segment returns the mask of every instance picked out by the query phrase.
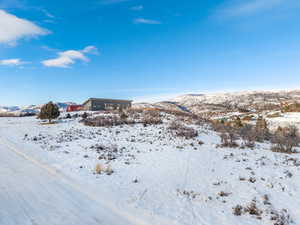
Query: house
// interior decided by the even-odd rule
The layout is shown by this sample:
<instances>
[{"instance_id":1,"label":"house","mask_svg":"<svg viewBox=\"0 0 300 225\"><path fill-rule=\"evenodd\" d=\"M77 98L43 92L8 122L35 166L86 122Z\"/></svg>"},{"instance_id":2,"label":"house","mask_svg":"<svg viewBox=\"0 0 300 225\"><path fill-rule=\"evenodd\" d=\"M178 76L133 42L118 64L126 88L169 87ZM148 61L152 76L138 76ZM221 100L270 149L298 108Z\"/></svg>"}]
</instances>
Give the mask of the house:
<instances>
[{"instance_id":1,"label":"house","mask_svg":"<svg viewBox=\"0 0 300 225\"><path fill-rule=\"evenodd\" d=\"M91 98L89 99L83 103L83 110L88 111L94 111L107 110L126 109L131 107L133 101L129 100L110 99L96 98Z\"/></svg>"},{"instance_id":2,"label":"house","mask_svg":"<svg viewBox=\"0 0 300 225\"><path fill-rule=\"evenodd\" d=\"M65 111L70 112L79 111L83 109L83 106L81 105L68 105L67 110Z\"/></svg>"}]
</instances>

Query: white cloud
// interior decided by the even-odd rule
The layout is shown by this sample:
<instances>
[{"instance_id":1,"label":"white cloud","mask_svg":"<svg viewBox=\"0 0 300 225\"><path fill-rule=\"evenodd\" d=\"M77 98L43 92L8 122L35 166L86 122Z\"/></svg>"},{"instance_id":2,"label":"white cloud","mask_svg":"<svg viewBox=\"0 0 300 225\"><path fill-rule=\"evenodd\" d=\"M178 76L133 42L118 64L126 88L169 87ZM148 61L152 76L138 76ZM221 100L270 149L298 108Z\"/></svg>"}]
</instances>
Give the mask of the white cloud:
<instances>
[{"instance_id":1,"label":"white cloud","mask_svg":"<svg viewBox=\"0 0 300 225\"><path fill-rule=\"evenodd\" d=\"M218 13L219 14L227 16L240 16L253 14L259 12L266 10L268 10L281 5L285 1L283 0L246 0L241 1L239 0L237 1L232 1L227 5L219 10Z\"/></svg>"},{"instance_id":2,"label":"white cloud","mask_svg":"<svg viewBox=\"0 0 300 225\"><path fill-rule=\"evenodd\" d=\"M136 20L135 18L133 22L137 24L161 24L161 22L156 20L152 20L141 18L137 18Z\"/></svg>"},{"instance_id":3,"label":"white cloud","mask_svg":"<svg viewBox=\"0 0 300 225\"><path fill-rule=\"evenodd\" d=\"M81 51L84 53L88 53L98 55L99 53L98 49L96 48L98 47L92 46L88 46L86 47Z\"/></svg>"},{"instance_id":4,"label":"white cloud","mask_svg":"<svg viewBox=\"0 0 300 225\"><path fill-rule=\"evenodd\" d=\"M136 11L140 11L144 9L143 5L136 5L138 6L134 6L130 8L131 10Z\"/></svg>"},{"instance_id":5,"label":"white cloud","mask_svg":"<svg viewBox=\"0 0 300 225\"><path fill-rule=\"evenodd\" d=\"M16 44L17 40L28 37L35 37L41 35L45 35L49 33L50 32L42 28L27 20L19 18L0 9L0 43L8 44L12 45Z\"/></svg>"},{"instance_id":6,"label":"white cloud","mask_svg":"<svg viewBox=\"0 0 300 225\"><path fill-rule=\"evenodd\" d=\"M41 9L41 10L45 15L46 16L49 18L54 19L55 17L55 16L46 10L45 9Z\"/></svg>"},{"instance_id":7,"label":"white cloud","mask_svg":"<svg viewBox=\"0 0 300 225\"><path fill-rule=\"evenodd\" d=\"M8 59L0 60L0 65L5 66L19 66L27 63L29 62L25 62L21 60L16 58L17 59Z\"/></svg>"},{"instance_id":8,"label":"white cloud","mask_svg":"<svg viewBox=\"0 0 300 225\"><path fill-rule=\"evenodd\" d=\"M98 54L98 51L96 47L94 46L88 46L81 50L68 50L63 52L59 52L57 58L46 60L42 61L42 64L47 67L53 67L68 68L72 65L76 63L76 61L80 61L87 62L90 60L84 55L87 54Z\"/></svg>"}]
</instances>

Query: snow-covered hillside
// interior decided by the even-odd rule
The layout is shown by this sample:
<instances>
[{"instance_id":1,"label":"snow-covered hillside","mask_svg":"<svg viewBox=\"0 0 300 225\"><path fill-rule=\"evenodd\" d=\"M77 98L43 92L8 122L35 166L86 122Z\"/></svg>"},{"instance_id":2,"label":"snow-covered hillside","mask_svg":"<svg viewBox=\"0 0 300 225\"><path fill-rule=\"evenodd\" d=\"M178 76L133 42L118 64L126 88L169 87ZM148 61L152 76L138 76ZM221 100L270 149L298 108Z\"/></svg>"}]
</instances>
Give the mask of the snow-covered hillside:
<instances>
[{"instance_id":1,"label":"snow-covered hillside","mask_svg":"<svg viewBox=\"0 0 300 225\"><path fill-rule=\"evenodd\" d=\"M0 106L0 114L2 113L6 113L15 115L30 114L37 114L40 110L42 106L43 105L28 105L30 106L25 106L21 107L17 106L10 106L12 107L6 106ZM54 104L57 104L60 110L61 111L65 111L68 106L69 105L76 104L71 102L67 102L61 103L62 102L58 102Z\"/></svg>"},{"instance_id":2,"label":"snow-covered hillside","mask_svg":"<svg viewBox=\"0 0 300 225\"><path fill-rule=\"evenodd\" d=\"M183 121L179 118L163 114L163 124L147 125L137 124L108 127L88 127L79 122L80 118L61 120L56 124L50 125L41 125L39 121L34 118L0 118L0 137L20 148L22 152L80 181L88 188L93 188L93 194L107 199L121 210L128 211L145 218L151 224L168 225L172 224L183 225L285 225L300 225L300 155L277 153L270 151L270 143L257 144L254 149L244 148L219 148L220 136L206 126L187 122L186 126L194 128L198 133L196 137L189 139L177 136L168 128L173 121ZM97 170L103 172L98 175Z\"/></svg>"},{"instance_id":3,"label":"snow-covered hillside","mask_svg":"<svg viewBox=\"0 0 300 225\"><path fill-rule=\"evenodd\" d=\"M175 107L184 111L189 111L194 113L211 112L217 112L246 111L257 111L275 109L279 109L282 103L290 103L296 101L300 101L300 90L294 90L292 91L254 91L232 92L224 93L202 94L190 94L179 96L166 102L162 102L151 104L144 104L138 103L133 106L136 107L145 107L162 108L166 109L171 110Z\"/></svg>"}]
</instances>

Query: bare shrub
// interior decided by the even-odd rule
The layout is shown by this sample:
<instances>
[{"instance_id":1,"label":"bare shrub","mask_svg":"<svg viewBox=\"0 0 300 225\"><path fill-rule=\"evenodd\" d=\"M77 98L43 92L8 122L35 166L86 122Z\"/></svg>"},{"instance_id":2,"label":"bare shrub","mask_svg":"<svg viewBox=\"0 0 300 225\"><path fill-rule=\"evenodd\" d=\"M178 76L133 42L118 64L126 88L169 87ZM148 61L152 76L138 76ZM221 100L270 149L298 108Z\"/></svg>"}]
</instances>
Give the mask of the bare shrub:
<instances>
[{"instance_id":1,"label":"bare shrub","mask_svg":"<svg viewBox=\"0 0 300 225\"><path fill-rule=\"evenodd\" d=\"M300 112L300 103L295 101L296 102L294 102L290 104L286 104L282 109L283 112Z\"/></svg>"},{"instance_id":2,"label":"bare shrub","mask_svg":"<svg viewBox=\"0 0 300 225\"><path fill-rule=\"evenodd\" d=\"M296 151L295 149L298 145L299 147L300 139L298 132L298 129L294 126L289 126L291 127L283 128L279 127L275 133L272 137L271 141L273 145L272 146L271 150L275 152L290 153L295 153Z\"/></svg>"},{"instance_id":3,"label":"bare shrub","mask_svg":"<svg viewBox=\"0 0 300 225\"><path fill-rule=\"evenodd\" d=\"M193 200L197 198L199 195L200 197L200 194L192 190L190 191L185 190L181 190L177 189L177 193L180 195L185 197L189 200Z\"/></svg>"},{"instance_id":4,"label":"bare shrub","mask_svg":"<svg viewBox=\"0 0 300 225\"><path fill-rule=\"evenodd\" d=\"M97 127L109 127L121 125L126 124L134 124L135 122L134 120L122 119L119 117L115 115L107 115L103 116L99 116L92 118L88 118L84 120L83 121L84 125L88 126Z\"/></svg>"},{"instance_id":5,"label":"bare shrub","mask_svg":"<svg viewBox=\"0 0 300 225\"><path fill-rule=\"evenodd\" d=\"M183 137L187 139L191 139L198 136L198 130L197 132L194 128L188 127L183 124L176 121L172 121L169 126L168 129L170 129L175 135L179 137Z\"/></svg>"},{"instance_id":6,"label":"bare shrub","mask_svg":"<svg viewBox=\"0 0 300 225\"><path fill-rule=\"evenodd\" d=\"M292 220L290 215L289 215L287 210L286 209L282 209L282 210L278 212L279 211L273 210L271 212L271 216L270 220L274 221L274 225L290 225L288 224L293 223L293 220Z\"/></svg>"},{"instance_id":7,"label":"bare shrub","mask_svg":"<svg viewBox=\"0 0 300 225\"><path fill-rule=\"evenodd\" d=\"M236 141L237 139L238 141L238 136L235 128L230 126L230 125L219 124L217 128L219 133L220 133L221 143L220 147L237 147L239 146Z\"/></svg>"},{"instance_id":8,"label":"bare shrub","mask_svg":"<svg viewBox=\"0 0 300 225\"><path fill-rule=\"evenodd\" d=\"M248 124L243 124L239 118L231 122L215 121L211 122L211 128L215 131L219 133L221 138L221 147L238 147L238 143L236 142L240 137L243 141L243 146L252 148L255 146L255 142L262 142L265 140L270 140L271 134L268 129L266 121L260 117L257 122L255 126Z\"/></svg>"},{"instance_id":9,"label":"bare shrub","mask_svg":"<svg viewBox=\"0 0 300 225\"><path fill-rule=\"evenodd\" d=\"M160 112L158 111L153 110L149 111L145 111L143 114L143 118L142 116L141 122L144 126L151 125L153 125L162 124L163 122L161 118Z\"/></svg>"},{"instance_id":10,"label":"bare shrub","mask_svg":"<svg viewBox=\"0 0 300 225\"><path fill-rule=\"evenodd\" d=\"M198 143L199 145L203 145L204 143L204 142L200 140L199 142L198 140Z\"/></svg>"},{"instance_id":11,"label":"bare shrub","mask_svg":"<svg viewBox=\"0 0 300 225\"><path fill-rule=\"evenodd\" d=\"M124 121L126 121L128 118L129 117L127 113L125 113L125 111L121 108L119 108L118 113L120 119Z\"/></svg>"},{"instance_id":12,"label":"bare shrub","mask_svg":"<svg viewBox=\"0 0 300 225\"><path fill-rule=\"evenodd\" d=\"M241 216L243 211L243 207L240 205L235 205L237 206L233 207L233 214L236 216Z\"/></svg>"},{"instance_id":13,"label":"bare shrub","mask_svg":"<svg viewBox=\"0 0 300 225\"><path fill-rule=\"evenodd\" d=\"M128 116L126 113L122 112L123 113L119 113L121 114L119 115L121 120L124 120L122 121L127 120Z\"/></svg>"},{"instance_id":14,"label":"bare shrub","mask_svg":"<svg viewBox=\"0 0 300 225\"><path fill-rule=\"evenodd\" d=\"M239 133L240 136L244 142L243 144L247 147L252 148L255 146L255 142L257 138L257 134L254 127L251 125L247 124L240 128Z\"/></svg>"},{"instance_id":15,"label":"bare shrub","mask_svg":"<svg viewBox=\"0 0 300 225\"><path fill-rule=\"evenodd\" d=\"M147 110L146 110L143 112L145 116L146 115L153 117L157 117L156 118L161 116L160 111L161 110L151 109L152 110L149 109Z\"/></svg>"},{"instance_id":16,"label":"bare shrub","mask_svg":"<svg viewBox=\"0 0 300 225\"><path fill-rule=\"evenodd\" d=\"M262 210L261 210L257 207L256 202L252 201L246 208L245 206L244 212L249 213L251 215L261 216L262 212Z\"/></svg>"},{"instance_id":17,"label":"bare shrub","mask_svg":"<svg viewBox=\"0 0 300 225\"><path fill-rule=\"evenodd\" d=\"M161 109L160 111L168 114L173 115L177 117L191 117L196 119L197 117L196 115L192 113L179 110L171 110Z\"/></svg>"},{"instance_id":18,"label":"bare shrub","mask_svg":"<svg viewBox=\"0 0 300 225\"><path fill-rule=\"evenodd\" d=\"M247 115L243 117L242 116L242 121L250 121L254 118L253 117L252 115Z\"/></svg>"},{"instance_id":19,"label":"bare shrub","mask_svg":"<svg viewBox=\"0 0 300 225\"><path fill-rule=\"evenodd\" d=\"M264 118L260 116L257 120L256 123L255 127L256 137L256 141L261 142L265 141L266 140L270 140L271 136L270 131L269 131L267 122Z\"/></svg>"},{"instance_id":20,"label":"bare shrub","mask_svg":"<svg viewBox=\"0 0 300 225\"><path fill-rule=\"evenodd\" d=\"M175 121L172 121L169 125L168 129L172 130L176 130L181 129L179 128L183 125L177 121L173 120Z\"/></svg>"},{"instance_id":21,"label":"bare shrub","mask_svg":"<svg viewBox=\"0 0 300 225\"><path fill-rule=\"evenodd\" d=\"M99 127L110 127L118 124L120 121L119 122L115 116L99 116L92 118L88 118L84 120L84 125L88 126Z\"/></svg>"},{"instance_id":22,"label":"bare shrub","mask_svg":"<svg viewBox=\"0 0 300 225\"><path fill-rule=\"evenodd\" d=\"M229 197L227 196L231 195L231 193L222 191L217 194L221 197Z\"/></svg>"},{"instance_id":23,"label":"bare shrub","mask_svg":"<svg viewBox=\"0 0 300 225\"><path fill-rule=\"evenodd\" d=\"M130 108L126 110L127 115L130 117L134 117L136 115L142 114L144 110L141 108Z\"/></svg>"},{"instance_id":24,"label":"bare shrub","mask_svg":"<svg viewBox=\"0 0 300 225\"><path fill-rule=\"evenodd\" d=\"M184 127L180 128L180 129L176 131L177 136L183 137L187 139L191 139L198 136L198 132L193 128L189 127Z\"/></svg>"},{"instance_id":25,"label":"bare shrub","mask_svg":"<svg viewBox=\"0 0 300 225\"><path fill-rule=\"evenodd\" d=\"M200 126L202 126L209 123L210 122L206 119L202 117L198 116L198 117L194 119L194 124Z\"/></svg>"}]
</instances>

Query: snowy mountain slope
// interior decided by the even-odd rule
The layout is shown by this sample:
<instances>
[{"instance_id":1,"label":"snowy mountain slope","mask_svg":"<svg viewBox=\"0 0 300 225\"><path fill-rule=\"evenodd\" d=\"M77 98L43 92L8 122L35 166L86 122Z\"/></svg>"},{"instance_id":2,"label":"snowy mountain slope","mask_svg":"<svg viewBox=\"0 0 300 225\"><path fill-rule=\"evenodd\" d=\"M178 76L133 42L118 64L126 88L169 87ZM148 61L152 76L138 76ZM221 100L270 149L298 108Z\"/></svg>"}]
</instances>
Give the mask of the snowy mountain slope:
<instances>
[{"instance_id":1,"label":"snowy mountain slope","mask_svg":"<svg viewBox=\"0 0 300 225\"><path fill-rule=\"evenodd\" d=\"M16 111L17 111L21 109L17 106L13 106L9 107L5 106L0 106L0 113L4 113Z\"/></svg>"},{"instance_id":2,"label":"snowy mountain slope","mask_svg":"<svg viewBox=\"0 0 300 225\"><path fill-rule=\"evenodd\" d=\"M300 101L300 90L295 90L291 91L254 91L232 92L225 93L203 94L190 94L179 96L173 99L168 102L160 102L152 104L138 103L133 105L134 107L143 108L161 108L170 110L174 109L193 112L195 113L208 112L221 112L244 111L248 111L271 110L276 109L278 110L283 103L290 103L296 101Z\"/></svg>"},{"instance_id":3,"label":"snowy mountain slope","mask_svg":"<svg viewBox=\"0 0 300 225\"><path fill-rule=\"evenodd\" d=\"M180 96L174 99L174 101L181 105L191 109L200 105L218 105L223 107L226 109L235 109L244 108L249 110L254 109L261 109L269 105L276 107L280 106L281 103L300 100L300 91L246 91L244 92L220 93L214 94L192 95L186 95Z\"/></svg>"},{"instance_id":4,"label":"snowy mountain slope","mask_svg":"<svg viewBox=\"0 0 300 225\"><path fill-rule=\"evenodd\" d=\"M180 111L188 111L187 109L176 102L168 101L163 101L165 102L160 102L152 104L150 103L137 103L133 104L133 108L138 109L143 109L148 108L148 109L152 108L161 109L173 110Z\"/></svg>"},{"instance_id":5,"label":"snowy mountain slope","mask_svg":"<svg viewBox=\"0 0 300 225\"><path fill-rule=\"evenodd\" d=\"M28 113L33 114L37 114L40 110L43 105L30 105L28 106L19 107L17 106L10 106L12 107L6 106L0 106L0 113L6 113L19 115L20 114L24 114ZM57 104L60 110L61 111L65 111L68 106L68 105L72 105L77 103L67 102L58 102L54 104Z\"/></svg>"}]
</instances>

